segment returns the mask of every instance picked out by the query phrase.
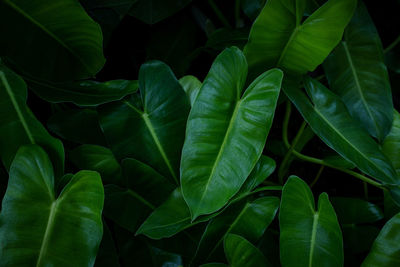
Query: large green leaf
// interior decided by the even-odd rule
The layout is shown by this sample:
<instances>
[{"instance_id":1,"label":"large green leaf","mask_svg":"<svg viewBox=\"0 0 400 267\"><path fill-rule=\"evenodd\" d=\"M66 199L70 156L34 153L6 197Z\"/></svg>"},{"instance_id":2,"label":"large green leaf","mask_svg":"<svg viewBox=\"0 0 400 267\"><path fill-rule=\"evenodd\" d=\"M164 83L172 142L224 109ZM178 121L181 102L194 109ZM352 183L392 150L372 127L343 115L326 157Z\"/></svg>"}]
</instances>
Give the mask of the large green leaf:
<instances>
[{"instance_id":1,"label":"large green leaf","mask_svg":"<svg viewBox=\"0 0 400 267\"><path fill-rule=\"evenodd\" d=\"M206 262L213 258L217 252L221 252L223 241L227 235L231 233L239 235L245 238L249 241L254 242L258 241L274 218L278 209L280 201L278 197L261 197L251 202L245 203L238 203L229 207L228 209L218 216L210 220L205 231L202 236L198 245L194 262Z\"/></svg>"},{"instance_id":2,"label":"large green leaf","mask_svg":"<svg viewBox=\"0 0 400 267\"><path fill-rule=\"evenodd\" d=\"M279 216L280 226L280 255L282 266L321 266L343 266L343 243L341 230L334 210L330 202L326 193L322 193L319 197L318 204L318 210L315 210L315 205L314 198L310 189L304 181L297 177L291 176L288 180L283 189Z\"/></svg>"},{"instance_id":3,"label":"large green leaf","mask_svg":"<svg viewBox=\"0 0 400 267\"><path fill-rule=\"evenodd\" d=\"M390 129L393 118L393 107L391 91L389 79L383 56L383 48L377 31L371 18L370 17L366 8L360 1L355 13L344 33L343 40L330 55L324 63L324 67L331 89L337 93L346 105L351 115L356 121L360 122L367 131L373 136L382 141Z\"/></svg>"},{"instance_id":4,"label":"large green leaf","mask_svg":"<svg viewBox=\"0 0 400 267\"><path fill-rule=\"evenodd\" d=\"M391 161L399 176L400 174L400 115L395 109L394 113L394 117L392 127L390 131L387 136L386 136L382 145L382 150L383 152Z\"/></svg>"},{"instance_id":5,"label":"large green leaf","mask_svg":"<svg viewBox=\"0 0 400 267\"><path fill-rule=\"evenodd\" d=\"M400 182L389 160L381 151L379 147L369 135L362 129L354 121L350 116L344 104L339 97L330 91L317 81L307 78L305 82L306 90L309 98L301 91L296 88L286 87L285 92L290 99L292 101L313 130L326 144L347 160L355 164L359 169L386 184L397 184Z\"/></svg>"},{"instance_id":6,"label":"large green leaf","mask_svg":"<svg viewBox=\"0 0 400 267\"><path fill-rule=\"evenodd\" d=\"M377 221L383 219L383 213L381 209L376 205L370 202L361 199L344 197L335 197L331 198L331 202L336 212L338 219L341 224L358 224L369 223Z\"/></svg>"},{"instance_id":7,"label":"large green leaf","mask_svg":"<svg viewBox=\"0 0 400 267\"><path fill-rule=\"evenodd\" d=\"M57 112L52 116L50 118L47 124L49 130L64 139L80 144L87 144L106 145L106 141L103 133L100 127L98 120L98 115L96 110L86 109L70 109Z\"/></svg>"},{"instance_id":8,"label":"large green leaf","mask_svg":"<svg viewBox=\"0 0 400 267\"><path fill-rule=\"evenodd\" d=\"M129 14L142 21L148 24L154 24L174 14L191 2L191 0L182 0L178 1L174 0L137 0L133 5L130 10Z\"/></svg>"},{"instance_id":9,"label":"large green leaf","mask_svg":"<svg viewBox=\"0 0 400 267\"><path fill-rule=\"evenodd\" d=\"M54 164L57 176L63 175L64 157L64 151L63 144L57 139L53 138L36 118L26 104L27 98L27 92L26 85L22 79L17 75L0 63L0 156L3 163L8 170L19 147L25 144L38 144L44 147L47 152L50 156Z\"/></svg>"},{"instance_id":10,"label":"large green leaf","mask_svg":"<svg viewBox=\"0 0 400 267\"><path fill-rule=\"evenodd\" d=\"M275 69L265 72L252 82L243 95L243 88L247 74L247 64L244 55L238 48L233 47L225 50L215 60L190 112L187 125L185 142L182 150L181 173L182 193L191 211L192 219L204 214L209 214L223 207L232 196L237 193L255 165L262 152L273 119L282 80L282 71Z\"/></svg>"},{"instance_id":11,"label":"large green leaf","mask_svg":"<svg viewBox=\"0 0 400 267\"><path fill-rule=\"evenodd\" d=\"M380 266L391 267L395 267L400 265L400 213L389 220L384 226L375 241L372 247L370 252L365 260L362 265L364 267L373 267Z\"/></svg>"},{"instance_id":12,"label":"large green leaf","mask_svg":"<svg viewBox=\"0 0 400 267\"><path fill-rule=\"evenodd\" d=\"M219 213L199 217L196 221L192 222L190 212L188 207L182 196L181 189L177 188L162 205L157 208L141 226L137 233L138 234L143 234L154 239L158 239L170 237L183 230L193 226L201 222L207 221L212 218L218 215ZM272 173L275 168L275 162L268 157L262 156L247 179L238 193L233 198L230 203L240 200L248 195L264 180ZM268 188L272 190L277 188Z\"/></svg>"},{"instance_id":13,"label":"large green leaf","mask_svg":"<svg viewBox=\"0 0 400 267\"><path fill-rule=\"evenodd\" d=\"M39 146L31 145L20 148L11 166L8 187L2 205L2 209L0 217L0 237L1 243L0 254L1 266L93 266L102 235L103 228L101 218L104 197L103 188L99 174L91 171L81 171L74 175L58 197L55 193L53 169L47 154Z\"/></svg>"},{"instance_id":14,"label":"large green leaf","mask_svg":"<svg viewBox=\"0 0 400 267\"><path fill-rule=\"evenodd\" d=\"M191 75L187 75L179 79L179 82L189 98L191 105L192 106L197 97L197 96L202 85L202 84L196 77Z\"/></svg>"},{"instance_id":15,"label":"large green leaf","mask_svg":"<svg viewBox=\"0 0 400 267\"><path fill-rule=\"evenodd\" d=\"M56 1L38 0L34 2L27 0L0 0L0 32L2 36L8 36L0 41L0 55L12 66L23 73L40 80L44 79L58 81L80 79L94 76L102 67L105 61L102 49L102 35L100 27L88 16L77 0L60 0Z\"/></svg>"},{"instance_id":16,"label":"large green leaf","mask_svg":"<svg viewBox=\"0 0 400 267\"><path fill-rule=\"evenodd\" d=\"M136 92L138 88L138 82L134 80L113 80L105 82L100 82L88 80L84 81L67 83L57 83L43 82L27 79L29 86L38 96L47 101L52 103L71 102L80 106L94 106L122 99L125 96Z\"/></svg>"},{"instance_id":17,"label":"large green leaf","mask_svg":"<svg viewBox=\"0 0 400 267\"><path fill-rule=\"evenodd\" d=\"M257 267L264 266L266 267L271 266L270 264L261 252L252 244L244 238L239 235L233 234L228 234L224 241L224 248L227 259L229 263L229 266L234 267Z\"/></svg>"},{"instance_id":18,"label":"large green leaf","mask_svg":"<svg viewBox=\"0 0 400 267\"><path fill-rule=\"evenodd\" d=\"M345 27L350 20L356 5L356 0L330 0L317 10L302 23L301 22L306 6L307 0L269 0L254 23L250 32L249 41L244 50L249 63L250 68L257 73L261 72L272 67L279 67L289 72L304 74L308 71L313 71L328 55L331 51L340 41Z\"/></svg>"},{"instance_id":19,"label":"large green leaf","mask_svg":"<svg viewBox=\"0 0 400 267\"><path fill-rule=\"evenodd\" d=\"M161 62L157 61L152 61L142 65L139 74L139 84L141 97L141 101L133 96L129 99L104 105L99 108L99 113L101 126L109 143L115 155L120 159L130 157L135 158L149 165L158 171L163 175L170 178L178 184L179 176L178 172L182 146L184 139L186 121L190 106L189 100L181 86L168 66Z\"/></svg>"}]
</instances>

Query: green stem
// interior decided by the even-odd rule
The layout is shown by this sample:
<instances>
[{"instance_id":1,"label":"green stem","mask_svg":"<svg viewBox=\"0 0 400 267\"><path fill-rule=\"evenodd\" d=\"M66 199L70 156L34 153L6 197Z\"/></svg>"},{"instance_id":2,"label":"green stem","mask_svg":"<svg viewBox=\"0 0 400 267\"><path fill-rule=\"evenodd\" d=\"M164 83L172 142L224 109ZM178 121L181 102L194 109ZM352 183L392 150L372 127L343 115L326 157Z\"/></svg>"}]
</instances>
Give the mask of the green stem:
<instances>
[{"instance_id":1,"label":"green stem","mask_svg":"<svg viewBox=\"0 0 400 267\"><path fill-rule=\"evenodd\" d=\"M286 166L291 157L292 152L295 150L295 147L300 139L302 135L307 124L305 121L303 121L292 143L289 147L289 149L283 159L279 169L278 172L279 180L280 184L283 184L283 180L285 169ZM286 138L287 140L287 136L286 134Z\"/></svg>"},{"instance_id":2,"label":"green stem","mask_svg":"<svg viewBox=\"0 0 400 267\"><path fill-rule=\"evenodd\" d=\"M363 181L364 196L367 201L369 198L368 188L368 184L367 183Z\"/></svg>"},{"instance_id":3,"label":"green stem","mask_svg":"<svg viewBox=\"0 0 400 267\"><path fill-rule=\"evenodd\" d=\"M288 150L290 148L290 144L288 140L288 128L291 112L291 102L288 100L286 103L286 108L283 122L282 129L282 138L285 145Z\"/></svg>"},{"instance_id":4,"label":"green stem","mask_svg":"<svg viewBox=\"0 0 400 267\"><path fill-rule=\"evenodd\" d=\"M335 169L348 174L363 181L381 189L385 189L385 187L379 183L359 173L355 172L354 171L338 167L331 164L327 163L320 159L304 155L300 153L293 149L292 154L294 155L298 158L302 160L321 165Z\"/></svg>"},{"instance_id":5,"label":"green stem","mask_svg":"<svg viewBox=\"0 0 400 267\"><path fill-rule=\"evenodd\" d=\"M310 189L311 188L314 186L321 176L322 173L325 167L324 165L321 165L319 169L315 178L310 185Z\"/></svg>"},{"instance_id":6,"label":"green stem","mask_svg":"<svg viewBox=\"0 0 400 267\"><path fill-rule=\"evenodd\" d=\"M225 27L230 28L232 28L228 21L221 11L218 7L213 0L208 0L209 5L210 5L214 12Z\"/></svg>"},{"instance_id":7,"label":"green stem","mask_svg":"<svg viewBox=\"0 0 400 267\"><path fill-rule=\"evenodd\" d=\"M398 44L400 43L400 34L388 47L384 49L384 54L388 53L391 50Z\"/></svg>"}]
</instances>

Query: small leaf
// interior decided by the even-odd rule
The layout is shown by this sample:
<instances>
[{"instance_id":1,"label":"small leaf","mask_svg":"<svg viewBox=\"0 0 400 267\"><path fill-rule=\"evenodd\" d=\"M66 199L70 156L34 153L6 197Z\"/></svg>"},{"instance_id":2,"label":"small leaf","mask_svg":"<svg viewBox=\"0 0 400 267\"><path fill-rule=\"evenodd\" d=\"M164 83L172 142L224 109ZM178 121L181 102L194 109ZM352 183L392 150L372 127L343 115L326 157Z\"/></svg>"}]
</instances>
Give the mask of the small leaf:
<instances>
[{"instance_id":1,"label":"small leaf","mask_svg":"<svg viewBox=\"0 0 400 267\"><path fill-rule=\"evenodd\" d=\"M202 84L195 76L187 75L178 80L180 81L179 82L189 98L191 105L192 107L196 98L202 85Z\"/></svg>"}]
</instances>

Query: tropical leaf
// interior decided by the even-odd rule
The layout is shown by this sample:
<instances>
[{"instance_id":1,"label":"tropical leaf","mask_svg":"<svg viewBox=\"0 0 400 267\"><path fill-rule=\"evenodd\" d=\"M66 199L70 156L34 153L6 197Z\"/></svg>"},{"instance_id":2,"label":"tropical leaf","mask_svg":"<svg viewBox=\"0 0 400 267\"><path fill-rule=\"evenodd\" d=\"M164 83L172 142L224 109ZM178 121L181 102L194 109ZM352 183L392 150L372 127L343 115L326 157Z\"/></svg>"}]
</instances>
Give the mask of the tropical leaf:
<instances>
[{"instance_id":1,"label":"tropical leaf","mask_svg":"<svg viewBox=\"0 0 400 267\"><path fill-rule=\"evenodd\" d=\"M81 171L74 175L58 197L55 193L53 168L47 155L38 145L22 146L17 153L11 167L8 187L2 205L2 211L0 215L0 238L2 245L0 249L1 265L6 266L28 266L32 265L39 266L93 266L101 239L103 230L101 218L104 197L103 188L99 174L91 171Z\"/></svg>"},{"instance_id":2,"label":"tropical leaf","mask_svg":"<svg viewBox=\"0 0 400 267\"><path fill-rule=\"evenodd\" d=\"M326 193L322 193L319 197L318 204L318 210L315 209L315 205L314 198L310 189L304 181L297 177L291 176L283 188L279 217L280 227L280 255L282 266L317 266L322 263L326 266L343 266L343 243L341 230L334 210L330 202Z\"/></svg>"},{"instance_id":3,"label":"tropical leaf","mask_svg":"<svg viewBox=\"0 0 400 267\"><path fill-rule=\"evenodd\" d=\"M400 115L395 109L394 111L394 117L392 127L390 131L383 141L382 148L383 153L390 159L398 175L400 175Z\"/></svg>"},{"instance_id":4,"label":"tropical leaf","mask_svg":"<svg viewBox=\"0 0 400 267\"><path fill-rule=\"evenodd\" d=\"M242 95L247 73L247 64L244 55L238 48L232 47L221 53L214 62L207 76L192 108L188 119L185 142L182 150L181 173L182 194L189 207L193 220L200 215L212 213L223 207L231 197L235 195L243 184L260 157L272 122L282 79L282 71L275 69L265 72L254 81Z\"/></svg>"},{"instance_id":5,"label":"tropical leaf","mask_svg":"<svg viewBox=\"0 0 400 267\"><path fill-rule=\"evenodd\" d=\"M356 11L345 31L343 39L326 60L324 64L325 72L332 90L338 94L346 105L351 116L357 121L373 136L382 141L390 129L393 118L393 108L392 97L389 79L386 67L384 61L382 45L377 31L371 18L366 8L360 0Z\"/></svg>"},{"instance_id":6,"label":"tropical leaf","mask_svg":"<svg viewBox=\"0 0 400 267\"><path fill-rule=\"evenodd\" d=\"M192 107L196 98L202 85L202 84L196 77L191 75L187 75L178 80L184 90L188 96L191 104Z\"/></svg>"},{"instance_id":7,"label":"tropical leaf","mask_svg":"<svg viewBox=\"0 0 400 267\"><path fill-rule=\"evenodd\" d=\"M63 0L55 1L37 0L34 5L30 0L0 0L0 33L5 36L0 43L0 54L8 65L25 74L38 80L46 80L59 81L74 80L92 77L101 69L105 62L102 49L102 33L100 27L86 13L77 0Z\"/></svg>"}]
</instances>

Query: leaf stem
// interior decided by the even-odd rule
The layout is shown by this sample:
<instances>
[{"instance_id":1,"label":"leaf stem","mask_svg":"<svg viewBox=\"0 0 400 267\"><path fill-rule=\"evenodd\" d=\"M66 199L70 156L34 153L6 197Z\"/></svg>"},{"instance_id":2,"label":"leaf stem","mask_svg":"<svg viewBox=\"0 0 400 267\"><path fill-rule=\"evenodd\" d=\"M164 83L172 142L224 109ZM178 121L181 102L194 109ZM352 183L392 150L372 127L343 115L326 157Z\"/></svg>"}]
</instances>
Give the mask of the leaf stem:
<instances>
[{"instance_id":1,"label":"leaf stem","mask_svg":"<svg viewBox=\"0 0 400 267\"><path fill-rule=\"evenodd\" d=\"M310 185L310 188L312 188L316 183L319 179L325 167L324 165L321 165L316 175L316 176Z\"/></svg>"},{"instance_id":2,"label":"leaf stem","mask_svg":"<svg viewBox=\"0 0 400 267\"><path fill-rule=\"evenodd\" d=\"M388 53L391 50L398 44L400 43L400 34L389 46L384 49L384 54Z\"/></svg>"},{"instance_id":3,"label":"leaf stem","mask_svg":"<svg viewBox=\"0 0 400 267\"><path fill-rule=\"evenodd\" d=\"M235 3L235 14L236 28L237 28L241 27L243 23L242 22L240 16L240 8L241 0L236 0Z\"/></svg>"},{"instance_id":4,"label":"leaf stem","mask_svg":"<svg viewBox=\"0 0 400 267\"><path fill-rule=\"evenodd\" d=\"M230 28L232 28L228 21L221 11L218 7L213 0L208 0L209 5L210 5L214 12L225 27Z\"/></svg>"},{"instance_id":5,"label":"leaf stem","mask_svg":"<svg viewBox=\"0 0 400 267\"><path fill-rule=\"evenodd\" d=\"M288 140L288 128L291 112L291 103L289 100L286 102L286 106L284 118L282 128L282 138L285 145L288 150L290 148L290 144Z\"/></svg>"}]
</instances>

